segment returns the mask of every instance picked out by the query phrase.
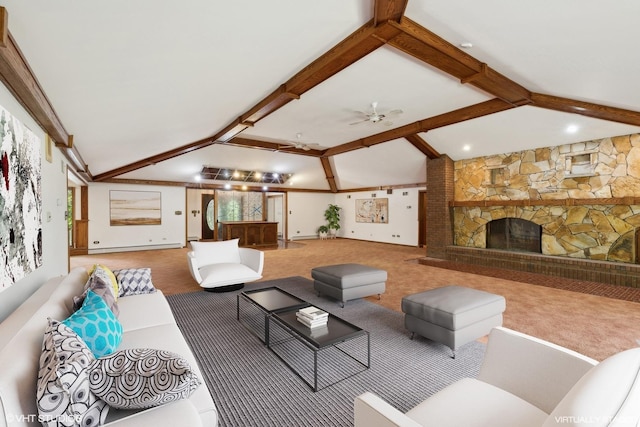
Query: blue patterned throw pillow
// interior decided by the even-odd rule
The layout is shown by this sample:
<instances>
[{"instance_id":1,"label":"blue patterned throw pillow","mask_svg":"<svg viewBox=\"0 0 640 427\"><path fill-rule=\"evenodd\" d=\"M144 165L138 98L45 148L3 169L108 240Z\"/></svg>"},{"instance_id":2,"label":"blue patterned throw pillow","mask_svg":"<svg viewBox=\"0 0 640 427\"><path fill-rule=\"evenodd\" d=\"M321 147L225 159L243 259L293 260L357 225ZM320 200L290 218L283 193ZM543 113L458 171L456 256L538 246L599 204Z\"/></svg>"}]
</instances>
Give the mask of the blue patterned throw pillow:
<instances>
[{"instance_id":1,"label":"blue patterned throw pillow","mask_svg":"<svg viewBox=\"0 0 640 427\"><path fill-rule=\"evenodd\" d=\"M81 308L62 322L78 334L97 358L110 354L116 350L122 339L123 330L119 321L109 307L102 298L91 290L88 290L86 297Z\"/></svg>"},{"instance_id":2,"label":"blue patterned throw pillow","mask_svg":"<svg viewBox=\"0 0 640 427\"><path fill-rule=\"evenodd\" d=\"M90 368L89 381L89 386L93 393L105 401L110 407L122 409L139 409L162 405L171 402L189 397L201 383L198 377L192 370L188 362L180 356L169 351L141 348L120 350L106 357L96 360Z\"/></svg>"}]
</instances>

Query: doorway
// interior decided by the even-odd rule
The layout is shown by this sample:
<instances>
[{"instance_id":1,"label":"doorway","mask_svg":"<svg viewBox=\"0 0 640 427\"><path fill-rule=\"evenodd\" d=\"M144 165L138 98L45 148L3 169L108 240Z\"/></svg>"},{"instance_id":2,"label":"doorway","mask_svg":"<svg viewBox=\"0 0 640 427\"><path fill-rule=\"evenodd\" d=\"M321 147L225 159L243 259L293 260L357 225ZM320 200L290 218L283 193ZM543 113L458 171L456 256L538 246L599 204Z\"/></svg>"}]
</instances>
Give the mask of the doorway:
<instances>
[{"instance_id":1,"label":"doorway","mask_svg":"<svg viewBox=\"0 0 640 427\"><path fill-rule=\"evenodd\" d=\"M214 216L215 210L215 194L202 194L201 197L201 235L203 240L217 240L217 231L215 225L215 220Z\"/></svg>"},{"instance_id":2,"label":"doorway","mask_svg":"<svg viewBox=\"0 0 640 427\"><path fill-rule=\"evenodd\" d=\"M418 246L426 248L426 236L427 230L426 223L427 201L427 191L419 191L418 212L418 231L419 235L418 242Z\"/></svg>"}]
</instances>

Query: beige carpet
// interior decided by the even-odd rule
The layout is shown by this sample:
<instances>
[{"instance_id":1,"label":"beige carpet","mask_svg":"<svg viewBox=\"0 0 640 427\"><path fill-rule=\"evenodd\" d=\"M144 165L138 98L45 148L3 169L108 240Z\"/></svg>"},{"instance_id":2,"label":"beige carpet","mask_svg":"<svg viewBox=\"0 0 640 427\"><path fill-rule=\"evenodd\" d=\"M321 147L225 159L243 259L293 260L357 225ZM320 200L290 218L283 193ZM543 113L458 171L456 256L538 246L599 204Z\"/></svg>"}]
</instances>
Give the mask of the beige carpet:
<instances>
[{"instance_id":1,"label":"beige carpet","mask_svg":"<svg viewBox=\"0 0 640 427\"><path fill-rule=\"evenodd\" d=\"M622 350L637 346L640 339L640 303L598 296L500 278L418 264L417 259L424 257L424 249L404 246L344 239L329 240L308 240L289 244L286 248L265 251L264 280L296 276L311 278L310 269L317 266L342 263L362 263L388 271L387 291L379 302L376 297L368 299L399 312L401 300L404 295L449 284L458 284L503 295L508 303L504 318L504 326L542 338L577 351L599 360ZM129 267L151 267L154 284L168 295L201 290L189 275L186 259L187 248L175 249L71 257L71 266L89 267L95 263L102 263L113 269ZM519 281L524 276L514 273ZM549 278L550 285L558 280Z\"/></svg>"}]
</instances>

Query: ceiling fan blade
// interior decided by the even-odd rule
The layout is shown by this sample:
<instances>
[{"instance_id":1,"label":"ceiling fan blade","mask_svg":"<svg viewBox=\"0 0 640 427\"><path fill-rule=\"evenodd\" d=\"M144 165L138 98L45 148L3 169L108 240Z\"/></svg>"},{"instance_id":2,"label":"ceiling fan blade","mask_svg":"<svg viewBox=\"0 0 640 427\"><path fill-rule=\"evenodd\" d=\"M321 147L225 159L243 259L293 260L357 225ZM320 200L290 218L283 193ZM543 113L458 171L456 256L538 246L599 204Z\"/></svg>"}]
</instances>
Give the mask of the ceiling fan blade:
<instances>
[{"instance_id":1,"label":"ceiling fan blade","mask_svg":"<svg viewBox=\"0 0 640 427\"><path fill-rule=\"evenodd\" d=\"M386 126L391 126L394 124L392 123L394 122L387 120L383 122L383 125Z\"/></svg>"},{"instance_id":2,"label":"ceiling fan blade","mask_svg":"<svg viewBox=\"0 0 640 427\"><path fill-rule=\"evenodd\" d=\"M359 121L351 123L349 124L351 125L355 125L360 124L366 122L370 121L369 120L369 118Z\"/></svg>"},{"instance_id":3,"label":"ceiling fan blade","mask_svg":"<svg viewBox=\"0 0 640 427\"><path fill-rule=\"evenodd\" d=\"M403 110L399 109L395 109L388 112L387 115L395 115L402 114L403 112Z\"/></svg>"}]
</instances>

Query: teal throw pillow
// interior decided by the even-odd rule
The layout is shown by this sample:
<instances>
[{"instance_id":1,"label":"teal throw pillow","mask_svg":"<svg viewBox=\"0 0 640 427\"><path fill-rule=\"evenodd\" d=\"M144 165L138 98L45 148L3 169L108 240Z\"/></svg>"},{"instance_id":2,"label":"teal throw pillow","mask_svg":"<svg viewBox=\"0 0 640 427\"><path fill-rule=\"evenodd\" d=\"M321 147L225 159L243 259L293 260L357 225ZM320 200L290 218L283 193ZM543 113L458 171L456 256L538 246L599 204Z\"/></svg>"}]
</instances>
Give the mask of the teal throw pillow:
<instances>
[{"instance_id":1,"label":"teal throw pillow","mask_svg":"<svg viewBox=\"0 0 640 427\"><path fill-rule=\"evenodd\" d=\"M121 342L123 329L117 318L106 303L103 298L91 290L88 290L86 297L81 308L66 319L62 323L71 328L86 344L95 356L97 358L110 354L116 350Z\"/></svg>"}]
</instances>

